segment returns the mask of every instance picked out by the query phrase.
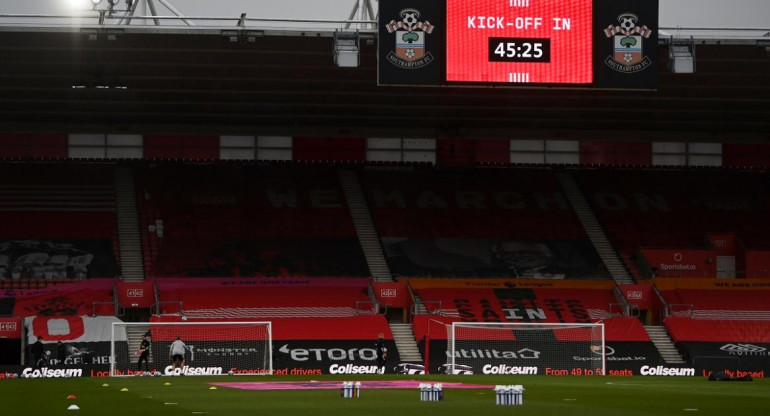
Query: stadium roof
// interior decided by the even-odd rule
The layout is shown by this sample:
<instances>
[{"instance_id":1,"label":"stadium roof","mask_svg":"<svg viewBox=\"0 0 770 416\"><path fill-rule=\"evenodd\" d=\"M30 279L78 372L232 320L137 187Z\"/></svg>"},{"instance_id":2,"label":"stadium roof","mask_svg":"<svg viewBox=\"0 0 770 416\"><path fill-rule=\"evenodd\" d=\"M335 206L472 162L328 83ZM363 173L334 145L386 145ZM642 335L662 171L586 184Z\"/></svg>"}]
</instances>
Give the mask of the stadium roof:
<instances>
[{"instance_id":1,"label":"stadium roof","mask_svg":"<svg viewBox=\"0 0 770 416\"><path fill-rule=\"evenodd\" d=\"M343 20L258 19L246 16L212 17L133 15L134 22L143 21L144 25L130 24L123 15L101 20L93 13L79 17L35 15L0 18L0 130L8 132L155 132L269 135L414 137L423 136L682 141L765 141L770 139L770 40L760 28L735 30L661 28L659 91L607 91L591 90L377 86L375 22L362 13ZM361 39L361 65L356 68L339 68L333 63L333 32L339 29L357 32ZM696 73L680 74L667 71L667 41L672 37L692 40L696 47Z\"/></svg>"}]
</instances>

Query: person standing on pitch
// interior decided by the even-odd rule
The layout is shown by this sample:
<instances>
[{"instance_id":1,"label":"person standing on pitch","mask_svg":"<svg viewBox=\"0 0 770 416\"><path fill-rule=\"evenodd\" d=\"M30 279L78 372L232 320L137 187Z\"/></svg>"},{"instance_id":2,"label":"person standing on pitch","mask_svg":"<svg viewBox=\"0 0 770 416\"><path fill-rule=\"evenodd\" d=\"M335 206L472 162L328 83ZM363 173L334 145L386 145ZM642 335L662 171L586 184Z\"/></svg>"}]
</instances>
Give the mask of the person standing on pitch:
<instances>
[{"instance_id":1,"label":"person standing on pitch","mask_svg":"<svg viewBox=\"0 0 770 416\"><path fill-rule=\"evenodd\" d=\"M183 369L185 365L185 360L184 356L185 354L186 346L182 340L181 342L181 337L177 336L176 340L171 344L170 349L170 358L172 362L172 369L177 369L175 368Z\"/></svg>"},{"instance_id":2,"label":"person standing on pitch","mask_svg":"<svg viewBox=\"0 0 770 416\"><path fill-rule=\"evenodd\" d=\"M385 370L385 366L387 359L387 349L384 342L384 334L380 333L377 341L375 344L376 355L377 359L377 363L378 369L381 374L384 374Z\"/></svg>"},{"instance_id":3,"label":"person standing on pitch","mask_svg":"<svg viewBox=\"0 0 770 416\"><path fill-rule=\"evenodd\" d=\"M36 369L39 368L43 360L45 353L45 349L42 343L43 337L39 336L36 341L30 346L30 350L32 357L32 367Z\"/></svg>"},{"instance_id":4,"label":"person standing on pitch","mask_svg":"<svg viewBox=\"0 0 770 416\"><path fill-rule=\"evenodd\" d=\"M149 371L149 362L148 358L150 350L150 343L147 339L146 333L141 336L141 342L139 348L136 353L139 357L137 365L137 371L141 371L141 365L143 361L145 365L145 371Z\"/></svg>"},{"instance_id":5,"label":"person standing on pitch","mask_svg":"<svg viewBox=\"0 0 770 416\"><path fill-rule=\"evenodd\" d=\"M61 341L57 341L56 346L57 355L58 363L59 366L63 366L65 363L67 356L66 350L67 351L66 345L64 345Z\"/></svg>"}]
</instances>

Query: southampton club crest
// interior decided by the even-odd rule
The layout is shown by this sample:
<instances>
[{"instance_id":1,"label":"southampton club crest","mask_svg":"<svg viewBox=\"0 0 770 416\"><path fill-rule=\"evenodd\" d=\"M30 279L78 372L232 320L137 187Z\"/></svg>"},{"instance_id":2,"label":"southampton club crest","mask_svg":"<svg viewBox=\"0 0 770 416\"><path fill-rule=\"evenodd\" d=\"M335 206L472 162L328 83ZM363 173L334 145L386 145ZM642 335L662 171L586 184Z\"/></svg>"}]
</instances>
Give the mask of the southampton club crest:
<instances>
[{"instance_id":1,"label":"southampton club crest","mask_svg":"<svg viewBox=\"0 0 770 416\"><path fill-rule=\"evenodd\" d=\"M607 57L604 62L607 66L616 71L623 73L634 73L644 70L652 64L650 57L644 55L643 50L643 40L648 38L654 32L646 26L637 24L638 18L634 13L623 13L618 16L617 24L608 26L604 31L607 38L611 38L613 42L613 54Z\"/></svg>"},{"instance_id":2,"label":"southampton club crest","mask_svg":"<svg viewBox=\"0 0 770 416\"><path fill-rule=\"evenodd\" d=\"M394 65L403 69L419 69L431 63L434 59L430 52L426 51L425 42L426 36L432 33L434 26L427 20L423 22L419 21L420 15L420 11L412 8L407 8L400 11L401 21L392 20L385 25L388 32L395 35L395 50L388 53L387 60Z\"/></svg>"}]
</instances>

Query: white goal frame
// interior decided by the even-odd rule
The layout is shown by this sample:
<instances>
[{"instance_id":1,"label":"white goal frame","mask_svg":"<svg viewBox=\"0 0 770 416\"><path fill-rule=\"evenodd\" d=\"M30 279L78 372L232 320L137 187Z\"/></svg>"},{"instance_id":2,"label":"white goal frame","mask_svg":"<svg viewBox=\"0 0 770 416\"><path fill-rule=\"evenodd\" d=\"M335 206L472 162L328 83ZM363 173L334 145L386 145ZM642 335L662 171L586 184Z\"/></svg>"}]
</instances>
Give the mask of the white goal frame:
<instances>
[{"instance_id":1,"label":"white goal frame","mask_svg":"<svg viewBox=\"0 0 770 416\"><path fill-rule=\"evenodd\" d=\"M110 346L110 377L120 377L123 375L116 375L116 341L121 342L127 342L127 339L119 339L117 331L119 327L127 328L134 327L150 328L160 326L241 326L245 325L252 326L266 326L267 332L266 346L265 347L267 368L263 371L258 373L249 373L249 375L273 375L273 344L272 321L219 321L213 322L209 321L199 322L184 322L113 322L111 327ZM228 374L224 370L223 374Z\"/></svg>"},{"instance_id":2,"label":"white goal frame","mask_svg":"<svg viewBox=\"0 0 770 416\"><path fill-rule=\"evenodd\" d=\"M447 327L449 340L447 354L451 357L450 364L450 371L456 368L456 331L457 327L494 327L509 328L512 330L519 328L523 329L527 328L532 329L552 330L559 329L584 327L585 328L596 328L600 329L601 351L593 354L599 354L601 358L601 375L606 375L606 340L604 323L549 323L517 322L452 322L451 329Z\"/></svg>"}]
</instances>

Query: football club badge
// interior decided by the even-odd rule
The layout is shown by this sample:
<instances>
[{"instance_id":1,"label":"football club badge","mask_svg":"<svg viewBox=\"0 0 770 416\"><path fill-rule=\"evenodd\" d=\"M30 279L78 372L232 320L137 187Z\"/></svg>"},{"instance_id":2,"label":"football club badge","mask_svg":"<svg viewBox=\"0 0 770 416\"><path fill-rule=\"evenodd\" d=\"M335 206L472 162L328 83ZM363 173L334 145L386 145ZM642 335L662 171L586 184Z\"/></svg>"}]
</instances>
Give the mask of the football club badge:
<instances>
[{"instance_id":1,"label":"football club badge","mask_svg":"<svg viewBox=\"0 0 770 416\"><path fill-rule=\"evenodd\" d=\"M607 38L611 38L613 45L613 54L607 57L604 62L608 66L615 71L625 73L632 73L642 71L651 65L652 61L649 56L644 55L643 48L643 40L649 38L653 31L646 26L637 24L638 18L634 13L623 13L618 16L617 25L609 25L604 31Z\"/></svg>"},{"instance_id":2,"label":"football club badge","mask_svg":"<svg viewBox=\"0 0 770 416\"><path fill-rule=\"evenodd\" d=\"M428 21L420 21L420 11L413 8L407 8L400 11L401 20L391 20L386 26L388 33L395 34L395 49L387 54L387 60L398 67L404 69L419 69L431 63L434 59L431 53L426 50L426 36L432 33L434 26Z\"/></svg>"}]
</instances>

